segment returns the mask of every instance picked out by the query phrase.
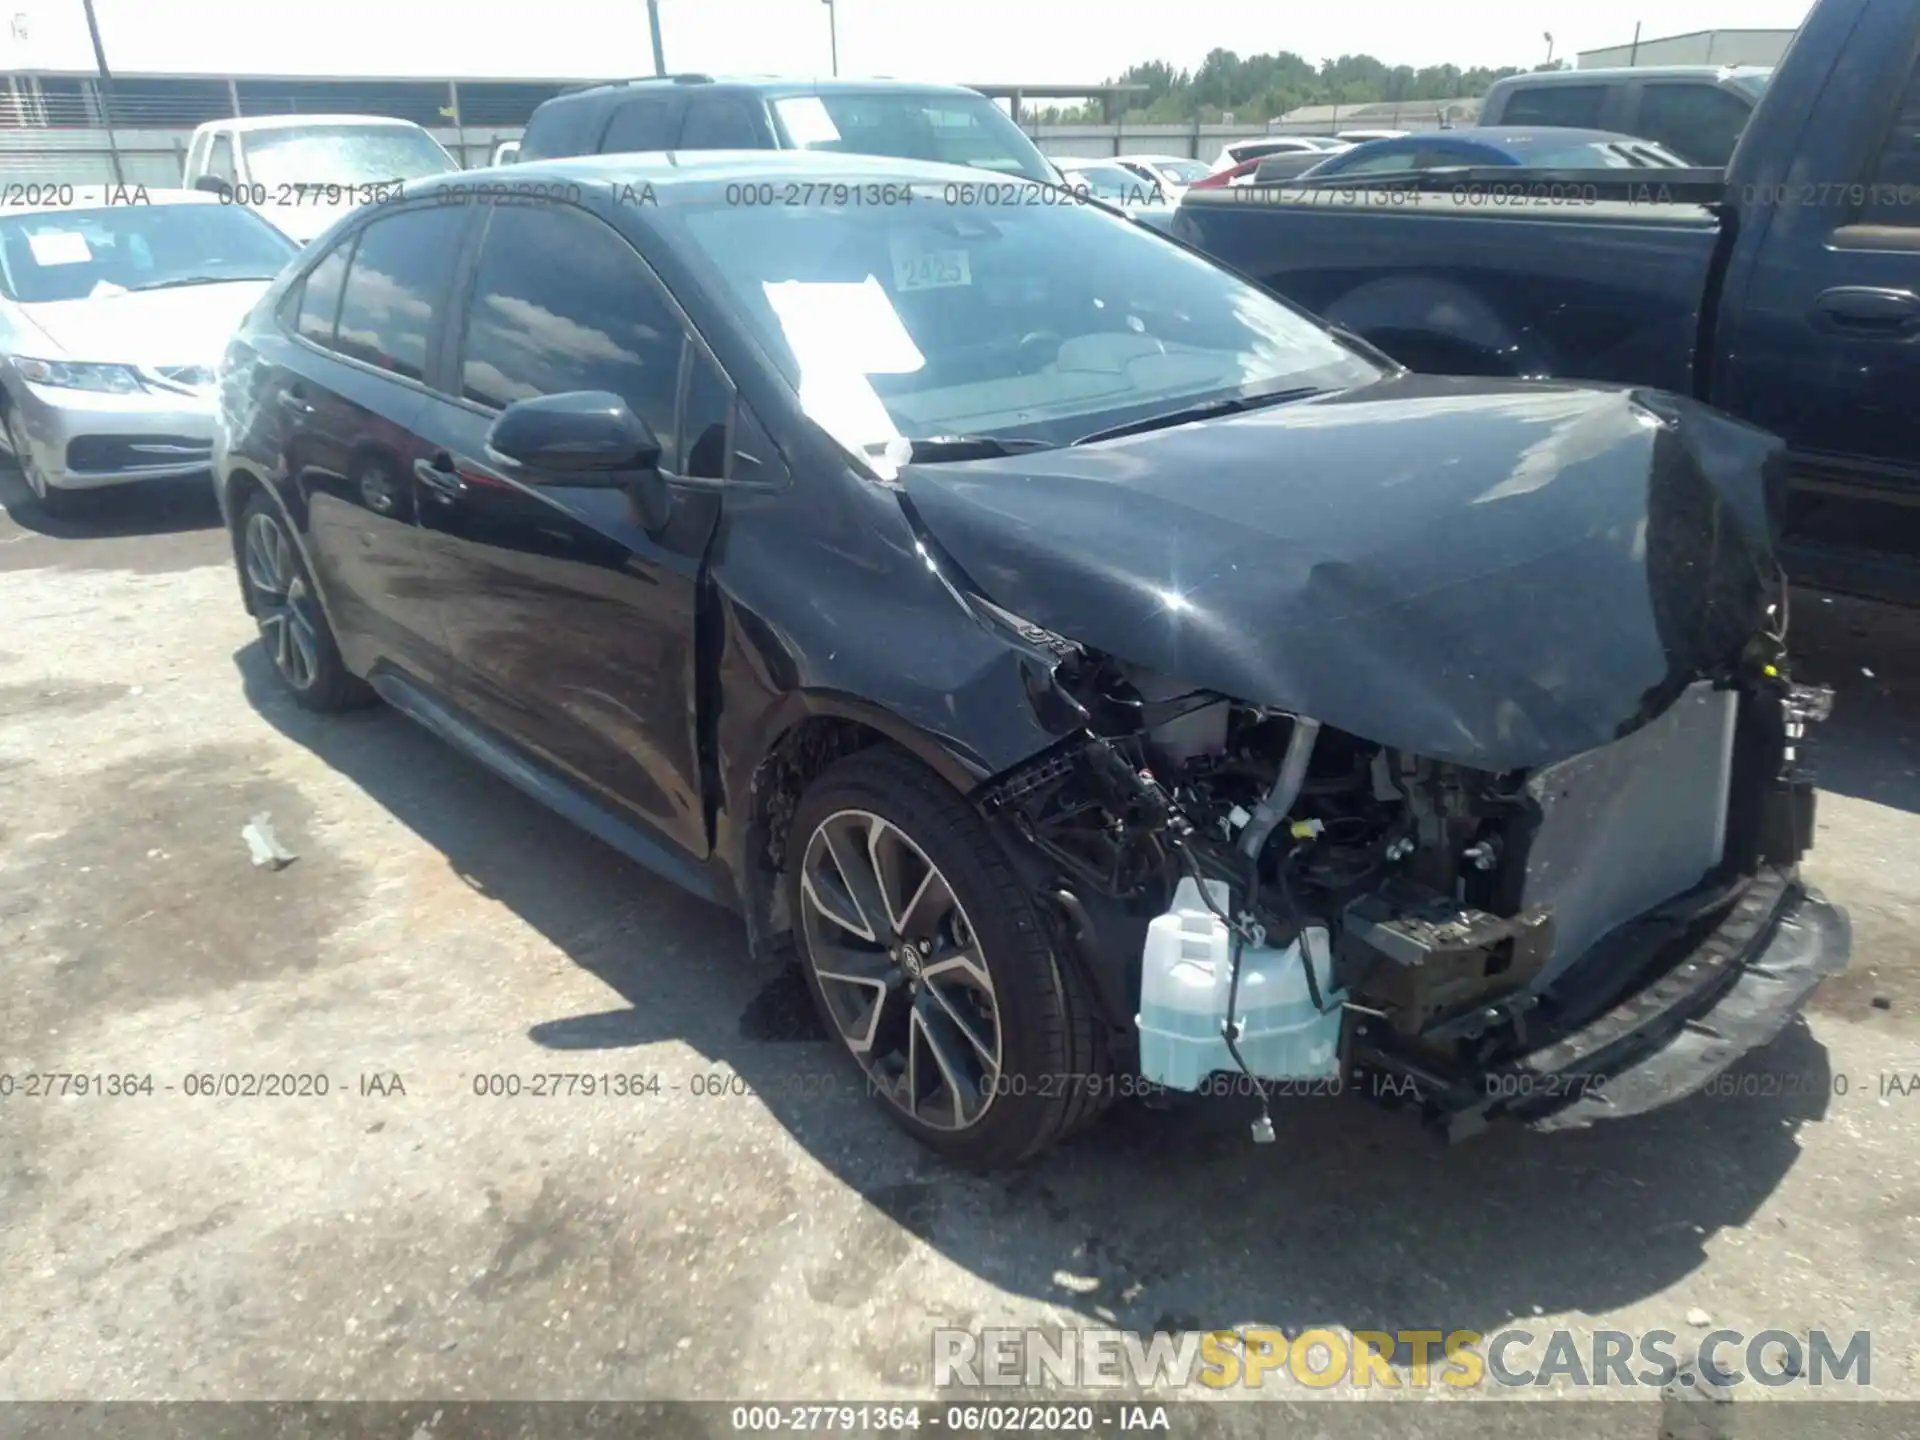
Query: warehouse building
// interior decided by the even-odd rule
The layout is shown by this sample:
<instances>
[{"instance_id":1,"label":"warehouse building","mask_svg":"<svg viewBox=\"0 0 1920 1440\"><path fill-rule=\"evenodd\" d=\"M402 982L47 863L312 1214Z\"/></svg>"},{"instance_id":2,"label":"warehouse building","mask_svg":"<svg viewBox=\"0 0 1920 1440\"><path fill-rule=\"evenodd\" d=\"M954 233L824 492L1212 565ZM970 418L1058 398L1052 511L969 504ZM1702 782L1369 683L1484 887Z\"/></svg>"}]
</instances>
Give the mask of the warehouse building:
<instances>
[{"instance_id":1,"label":"warehouse building","mask_svg":"<svg viewBox=\"0 0 1920 1440\"><path fill-rule=\"evenodd\" d=\"M1643 38L1638 42L1578 52L1576 69L1679 65L1773 66L1779 63L1796 31L1784 29L1723 29L1691 32L1661 38Z\"/></svg>"}]
</instances>

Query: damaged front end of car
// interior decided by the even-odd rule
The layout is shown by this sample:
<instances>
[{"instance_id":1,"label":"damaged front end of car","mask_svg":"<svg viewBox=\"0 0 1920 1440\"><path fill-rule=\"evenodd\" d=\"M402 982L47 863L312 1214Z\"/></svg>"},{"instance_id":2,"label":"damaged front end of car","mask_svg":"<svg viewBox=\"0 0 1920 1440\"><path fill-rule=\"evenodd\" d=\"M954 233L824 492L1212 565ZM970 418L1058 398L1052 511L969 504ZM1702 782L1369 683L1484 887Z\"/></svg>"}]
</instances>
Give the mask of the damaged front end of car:
<instances>
[{"instance_id":1,"label":"damaged front end of car","mask_svg":"<svg viewBox=\"0 0 1920 1440\"><path fill-rule=\"evenodd\" d=\"M1845 960L1845 919L1797 881L1797 863L1811 842L1815 794L1796 757L1805 724L1824 715L1827 693L1788 683L1776 664L1693 684L1659 718L1613 745L1530 771L1494 772L1419 757L1298 716L1172 686L1105 657L1076 652L1055 672L1063 693L1083 703L1088 723L1074 739L987 787L980 802L1053 870L1045 891L1094 969L1107 946L1123 945L1133 965L1138 1056L1146 1080L1192 1091L1223 1070L1287 1093L1355 1085L1381 1098L1412 1102L1455 1137L1504 1110L1562 1125L1641 1110L1685 1094L1783 1025L1818 979ZM1155 945L1155 927L1170 914L1180 935L1173 948Z\"/></svg>"},{"instance_id":2,"label":"damaged front end of car","mask_svg":"<svg viewBox=\"0 0 1920 1440\"><path fill-rule=\"evenodd\" d=\"M1412 1105L1453 1138L1507 1113L1550 1128L1640 1112L1689 1093L1788 1023L1821 978L1846 963L1847 920L1797 877L1813 831L1814 792L1799 753L1807 725L1825 716L1831 695L1790 680L1784 650L1786 593L1766 540L1767 485L1778 450L1720 416L1661 397L1575 392L1487 407L1550 428L1577 465L1530 477L1517 510L1469 518L1496 537L1436 570L1413 525L1368 560L1255 570L1248 546L1282 544L1280 525L1193 525L1139 543L1131 575L1113 543L1090 541L1091 563L1036 574L1032 521L1047 495L1075 504L1090 481L1112 482L1112 501L1164 505L1174 493L1137 483L1160 466L1112 469L1078 455L1018 482L1018 510L981 482L907 485L909 513L974 612L1028 654L1029 698L1061 742L982 787L977 801L1005 833L1115 1017L1118 1048L1155 1085L1193 1092L1224 1071L1266 1094L1351 1088ZM1169 584L1137 561L1150 552L1185 575L1181 607L1164 603ZM1443 500L1426 518L1427 539L1445 544L1458 511ZM1250 430L1279 441L1290 424L1276 418ZM1127 606L1158 589L1159 613ZM1391 586L1395 566L1429 574ZM1293 424L1296 439L1340 429Z\"/></svg>"}]
</instances>

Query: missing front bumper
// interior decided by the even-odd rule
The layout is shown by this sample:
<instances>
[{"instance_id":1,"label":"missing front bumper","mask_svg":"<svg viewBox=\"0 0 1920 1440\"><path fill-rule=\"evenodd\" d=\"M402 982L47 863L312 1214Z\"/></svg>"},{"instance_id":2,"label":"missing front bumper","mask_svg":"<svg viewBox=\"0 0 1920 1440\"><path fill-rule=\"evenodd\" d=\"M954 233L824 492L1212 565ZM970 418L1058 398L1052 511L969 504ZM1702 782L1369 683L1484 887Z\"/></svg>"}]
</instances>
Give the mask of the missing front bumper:
<instances>
[{"instance_id":1,"label":"missing front bumper","mask_svg":"<svg viewBox=\"0 0 1920 1440\"><path fill-rule=\"evenodd\" d=\"M1465 1082L1443 1080L1386 1051L1358 1048L1354 1059L1364 1067L1412 1082L1434 1122L1450 1139L1466 1138L1497 1117L1514 1117L1542 1130L1582 1128L1595 1122L1644 1113L1700 1090L1743 1055L1775 1038L1801 1009L1821 979L1846 967L1852 936L1846 915L1818 892L1777 871L1761 871L1702 943L1659 978L1564 1036Z\"/></svg>"}]
</instances>

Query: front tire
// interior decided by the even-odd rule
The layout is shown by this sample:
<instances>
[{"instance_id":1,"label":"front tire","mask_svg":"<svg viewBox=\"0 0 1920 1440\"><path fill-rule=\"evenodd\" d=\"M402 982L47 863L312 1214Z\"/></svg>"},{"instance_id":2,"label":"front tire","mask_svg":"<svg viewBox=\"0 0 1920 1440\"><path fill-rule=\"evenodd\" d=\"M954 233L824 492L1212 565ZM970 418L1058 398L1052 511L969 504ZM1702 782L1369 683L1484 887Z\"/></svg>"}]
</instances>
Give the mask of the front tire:
<instances>
[{"instance_id":1,"label":"front tire","mask_svg":"<svg viewBox=\"0 0 1920 1440\"><path fill-rule=\"evenodd\" d=\"M255 492L243 510L241 526L242 573L263 646L281 686L304 708L318 712L334 712L366 704L373 698L370 688L347 670L304 561L280 510L263 492Z\"/></svg>"},{"instance_id":2,"label":"front tire","mask_svg":"<svg viewBox=\"0 0 1920 1440\"><path fill-rule=\"evenodd\" d=\"M1102 1035L1077 973L1056 955L1039 909L981 818L937 776L904 753L885 746L850 755L820 776L801 799L790 840L786 881L803 969L823 1021L863 1069L869 1090L897 1123L941 1156L972 1169L1014 1165L1046 1148L1099 1113L1111 1093Z\"/></svg>"},{"instance_id":3,"label":"front tire","mask_svg":"<svg viewBox=\"0 0 1920 1440\"><path fill-rule=\"evenodd\" d=\"M48 518L62 520L75 518L84 508L85 492L69 491L51 485L34 459L30 448L23 442L13 410L9 408L5 413L6 436L16 467L20 472L35 505Z\"/></svg>"}]
</instances>

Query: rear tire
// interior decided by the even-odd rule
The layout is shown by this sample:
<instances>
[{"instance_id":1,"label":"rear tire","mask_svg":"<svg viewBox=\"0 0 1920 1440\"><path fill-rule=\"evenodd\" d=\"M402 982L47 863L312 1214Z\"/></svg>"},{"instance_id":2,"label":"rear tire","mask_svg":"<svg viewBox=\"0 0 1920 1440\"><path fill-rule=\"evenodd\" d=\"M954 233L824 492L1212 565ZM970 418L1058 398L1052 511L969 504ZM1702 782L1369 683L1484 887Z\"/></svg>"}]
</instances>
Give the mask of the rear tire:
<instances>
[{"instance_id":1,"label":"rear tire","mask_svg":"<svg viewBox=\"0 0 1920 1440\"><path fill-rule=\"evenodd\" d=\"M265 651L280 685L304 708L323 713L359 707L375 698L369 686L346 669L307 567L280 510L264 492L255 491L244 508L241 523L241 572Z\"/></svg>"},{"instance_id":2,"label":"rear tire","mask_svg":"<svg viewBox=\"0 0 1920 1440\"><path fill-rule=\"evenodd\" d=\"M786 882L802 967L822 1020L865 1072L868 1091L907 1132L950 1161L978 1170L1010 1166L1040 1152L1098 1115L1112 1095L1104 1035L1076 970L1057 956L1043 915L981 817L933 772L897 749L880 747L853 754L820 775L800 801L789 843Z\"/></svg>"}]
</instances>

